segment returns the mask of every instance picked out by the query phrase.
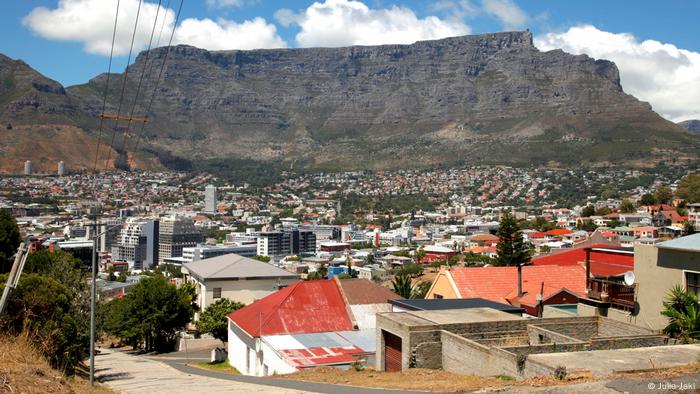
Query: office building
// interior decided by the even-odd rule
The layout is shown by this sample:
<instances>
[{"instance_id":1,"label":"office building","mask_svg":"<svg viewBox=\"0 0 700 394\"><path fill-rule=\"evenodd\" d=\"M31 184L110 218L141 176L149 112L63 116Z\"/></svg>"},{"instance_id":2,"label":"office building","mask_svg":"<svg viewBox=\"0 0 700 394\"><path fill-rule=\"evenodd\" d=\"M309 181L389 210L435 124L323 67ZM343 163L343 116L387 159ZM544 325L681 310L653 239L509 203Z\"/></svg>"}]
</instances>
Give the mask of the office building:
<instances>
[{"instance_id":1,"label":"office building","mask_svg":"<svg viewBox=\"0 0 700 394\"><path fill-rule=\"evenodd\" d=\"M205 207L204 212L209 213L217 213L217 188L212 185L208 185L205 189Z\"/></svg>"},{"instance_id":2,"label":"office building","mask_svg":"<svg viewBox=\"0 0 700 394\"><path fill-rule=\"evenodd\" d=\"M139 270L152 268L157 264L159 239L158 238L158 220L146 220L142 219L129 221L120 229L118 243L112 249L113 260L118 261L126 261L129 265L129 270Z\"/></svg>"},{"instance_id":3,"label":"office building","mask_svg":"<svg viewBox=\"0 0 700 394\"><path fill-rule=\"evenodd\" d=\"M250 244L246 245L199 245L195 247L186 247L182 249L182 257L173 257L164 259L164 263L177 264L183 264L211 258L229 254L234 254L245 257L254 257L257 253L257 244Z\"/></svg>"},{"instance_id":4,"label":"office building","mask_svg":"<svg viewBox=\"0 0 700 394\"><path fill-rule=\"evenodd\" d=\"M317 241L337 240L340 236L340 227L333 225L321 225L304 224L296 227L301 231L310 231L314 233Z\"/></svg>"},{"instance_id":5,"label":"office building","mask_svg":"<svg viewBox=\"0 0 700 394\"><path fill-rule=\"evenodd\" d=\"M195 227L193 221L189 218L175 215L170 217L161 218L159 225L159 249L158 262L163 263L166 258L181 257L183 252L183 248L195 246L203 241L203 236L200 230Z\"/></svg>"},{"instance_id":6,"label":"office building","mask_svg":"<svg viewBox=\"0 0 700 394\"><path fill-rule=\"evenodd\" d=\"M24 175L32 175L33 173L33 165L31 161L32 160L26 160L24 166Z\"/></svg>"},{"instance_id":7,"label":"office building","mask_svg":"<svg viewBox=\"0 0 700 394\"><path fill-rule=\"evenodd\" d=\"M257 253L258 255L271 257L277 259L285 256L298 255L305 253L314 253L316 250L316 235L310 231L301 231L297 229L283 230L284 231L264 232L258 234L257 243Z\"/></svg>"},{"instance_id":8,"label":"office building","mask_svg":"<svg viewBox=\"0 0 700 394\"><path fill-rule=\"evenodd\" d=\"M65 163L62 161L61 160L58 164L57 173L58 176L64 176L65 174Z\"/></svg>"}]
</instances>

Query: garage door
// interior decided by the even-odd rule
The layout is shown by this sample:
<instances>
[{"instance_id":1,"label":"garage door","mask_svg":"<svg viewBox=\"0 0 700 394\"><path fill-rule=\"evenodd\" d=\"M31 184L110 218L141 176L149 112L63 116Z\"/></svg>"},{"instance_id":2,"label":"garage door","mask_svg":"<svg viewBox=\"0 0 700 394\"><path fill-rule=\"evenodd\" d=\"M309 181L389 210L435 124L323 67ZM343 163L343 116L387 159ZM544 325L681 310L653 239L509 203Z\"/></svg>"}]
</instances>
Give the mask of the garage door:
<instances>
[{"instance_id":1,"label":"garage door","mask_svg":"<svg viewBox=\"0 0 700 394\"><path fill-rule=\"evenodd\" d=\"M385 346L384 351L384 361L385 371L390 372L402 371L402 341L400 337L385 331L383 331L384 341Z\"/></svg>"}]
</instances>

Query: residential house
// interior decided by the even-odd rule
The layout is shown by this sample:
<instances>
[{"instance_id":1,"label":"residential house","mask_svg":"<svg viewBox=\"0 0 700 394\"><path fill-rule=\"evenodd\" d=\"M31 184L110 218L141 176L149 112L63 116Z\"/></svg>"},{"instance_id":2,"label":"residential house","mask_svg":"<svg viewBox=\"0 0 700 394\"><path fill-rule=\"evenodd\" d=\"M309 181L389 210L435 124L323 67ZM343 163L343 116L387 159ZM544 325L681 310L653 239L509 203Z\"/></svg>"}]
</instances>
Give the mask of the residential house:
<instances>
[{"instance_id":1,"label":"residential house","mask_svg":"<svg viewBox=\"0 0 700 394\"><path fill-rule=\"evenodd\" d=\"M271 294L283 287L299 282L299 275L284 270L264 262L234 254L225 255L183 264L182 270L185 280L196 285L197 291L197 303L203 310L222 297L247 304Z\"/></svg>"},{"instance_id":2,"label":"residential house","mask_svg":"<svg viewBox=\"0 0 700 394\"><path fill-rule=\"evenodd\" d=\"M228 354L230 364L245 375L263 376L290 373L303 369L321 366L346 367L358 360L371 361L376 350L375 343L376 338L375 321L377 313L392 311L387 301L400 298L392 292L369 281L358 279L304 281L285 288L228 315Z\"/></svg>"},{"instance_id":3,"label":"residential house","mask_svg":"<svg viewBox=\"0 0 700 394\"><path fill-rule=\"evenodd\" d=\"M700 233L650 245L636 244L634 251L634 271L636 284L638 289L636 302L638 310L629 318L634 324L653 329L662 329L667 323L667 319L659 313L664 309L662 303L671 288L677 285L700 296Z\"/></svg>"},{"instance_id":4,"label":"residential house","mask_svg":"<svg viewBox=\"0 0 700 394\"><path fill-rule=\"evenodd\" d=\"M586 283L586 270L580 266L526 266L522 267L522 276L518 272L518 267L494 267L442 268L438 273L431 287L426 295L426 299L481 298L500 303L506 303L524 309L526 313L537 316L540 312L540 296L542 305L559 304L576 304L579 297L584 296Z\"/></svg>"}]
</instances>

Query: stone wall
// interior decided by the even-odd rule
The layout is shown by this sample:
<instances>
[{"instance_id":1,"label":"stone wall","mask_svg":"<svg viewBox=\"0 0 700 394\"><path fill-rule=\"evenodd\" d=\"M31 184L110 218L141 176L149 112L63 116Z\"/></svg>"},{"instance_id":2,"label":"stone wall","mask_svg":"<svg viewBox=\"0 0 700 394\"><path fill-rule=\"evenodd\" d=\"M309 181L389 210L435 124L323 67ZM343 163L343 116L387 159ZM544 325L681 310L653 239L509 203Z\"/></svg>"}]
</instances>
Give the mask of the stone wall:
<instances>
[{"instance_id":1,"label":"stone wall","mask_svg":"<svg viewBox=\"0 0 700 394\"><path fill-rule=\"evenodd\" d=\"M666 345L667 337L662 335L656 336L637 336L623 337L601 338L595 338L591 340L591 344L588 346L588 350L601 350L620 349L637 348L658 346L662 346Z\"/></svg>"},{"instance_id":2,"label":"stone wall","mask_svg":"<svg viewBox=\"0 0 700 394\"><path fill-rule=\"evenodd\" d=\"M587 318L582 318L578 321L570 322L543 322L537 322L533 325L555 332L562 335L585 341L598 335L598 325L599 317L589 317Z\"/></svg>"},{"instance_id":3,"label":"stone wall","mask_svg":"<svg viewBox=\"0 0 700 394\"><path fill-rule=\"evenodd\" d=\"M600 337L613 337L643 335L650 335L654 333L653 331L637 326L610 319L601 319L599 326L598 335Z\"/></svg>"},{"instance_id":4,"label":"stone wall","mask_svg":"<svg viewBox=\"0 0 700 394\"><path fill-rule=\"evenodd\" d=\"M442 366L445 371L457 373L484 376L507 375L519 379L536 376L549 375L553 374L553 369L538 362L527 360L526 356L519 356L513 353L497 348L489 347L447 331L442 331Z\"/></svg>"},{"instance_id":5,"label":"stone wall","mask_svg":"<svg viewBox=\"0 0 700 394\"><path fill-rule=\"evenodd\" d=\"M569 343L582 342L576 339L557 332L555 332L538 325L528 325L527 330L529 339L529 343L533 345L538 344L547 344L554 343L558 344Z\"/></svg>"}]
</instances>

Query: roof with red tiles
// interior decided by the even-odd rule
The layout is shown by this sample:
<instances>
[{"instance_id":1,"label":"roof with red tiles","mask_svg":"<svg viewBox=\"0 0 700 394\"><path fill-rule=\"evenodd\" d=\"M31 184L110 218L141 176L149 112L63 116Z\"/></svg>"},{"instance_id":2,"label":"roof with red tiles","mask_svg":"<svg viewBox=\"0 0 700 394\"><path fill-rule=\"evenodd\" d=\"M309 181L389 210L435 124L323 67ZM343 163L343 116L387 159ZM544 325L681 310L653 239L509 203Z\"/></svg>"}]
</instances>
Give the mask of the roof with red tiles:
<instances>
[{"instance_id":1,"label":"roof with red tiles","mask_svg":"<svg viewBox=\"0 0 700 394\"><path fill-rule=\"evenodd\" d=\"M517 267L511 266L509 267L479 267L453 268L448 271L462 298L482 298L497 302L508 302L508 298L515 290L517 293L518 281ZM523 278L523 289L537 294L543 281L545 284L545 298L564 288L583 296L586 286L585 269L579 266L524 266L522 270Z\"/></svg>"}]
</instances>

